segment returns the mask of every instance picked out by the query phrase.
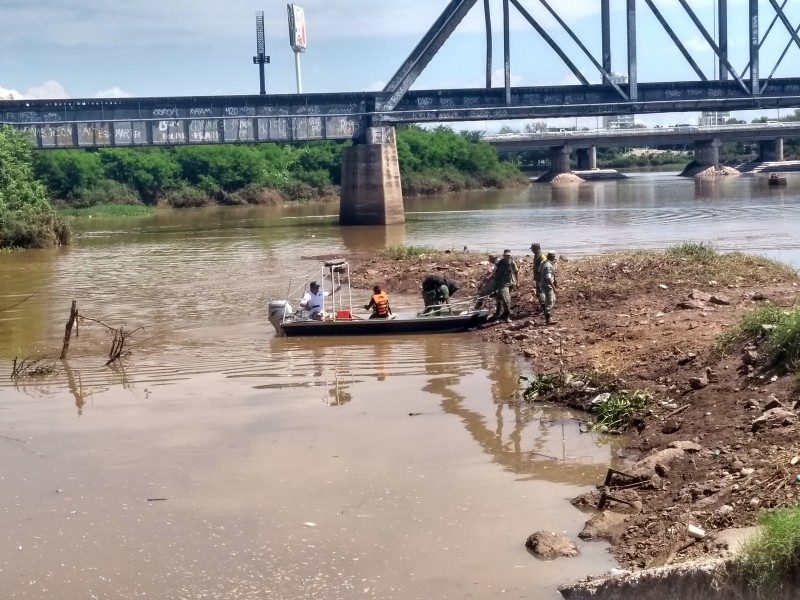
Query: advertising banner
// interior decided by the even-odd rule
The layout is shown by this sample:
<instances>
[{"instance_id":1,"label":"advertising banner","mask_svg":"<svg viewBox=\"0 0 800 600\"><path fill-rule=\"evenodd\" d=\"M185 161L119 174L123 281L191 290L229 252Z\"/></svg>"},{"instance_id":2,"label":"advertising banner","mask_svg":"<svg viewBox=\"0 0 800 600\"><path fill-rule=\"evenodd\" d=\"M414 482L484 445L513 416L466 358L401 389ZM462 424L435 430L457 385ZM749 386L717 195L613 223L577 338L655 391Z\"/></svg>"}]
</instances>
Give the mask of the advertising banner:
<instances>
[{"instance_id":1,"label":"advertising banner","mask_svg":"<svg viewBox=\"0 0 800 600\"><path fill-rule=\"evenodd\" d=\"M290 45L295 52L304 52L307 45L306 28L303 8L293 4L287 4L288 11L289 27Z\"/></svg>"}]
</instances>

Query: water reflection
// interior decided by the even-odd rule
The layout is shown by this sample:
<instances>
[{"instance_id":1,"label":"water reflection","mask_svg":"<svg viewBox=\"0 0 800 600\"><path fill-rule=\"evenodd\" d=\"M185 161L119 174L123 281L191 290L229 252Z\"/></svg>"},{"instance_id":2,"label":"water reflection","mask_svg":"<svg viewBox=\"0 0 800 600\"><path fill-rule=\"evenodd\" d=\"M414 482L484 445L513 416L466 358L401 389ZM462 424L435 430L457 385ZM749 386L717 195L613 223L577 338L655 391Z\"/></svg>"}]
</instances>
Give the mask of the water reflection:
<instances>
[{"instance_id":1,"label":"water reflection","mask_svg":"<svg viewBox=\"0 0 800 600\"><path fill-rule=\"evenodd\" d=\"M420 390L432 395L443 412L456 416L480 449L491 457L493 462L525 479L543 479L554 482L579 484L601 478L606 468L613 463L613 444L620 440L581 432L580 426L585 416L573 411L528 404L521 399L519 387L520 365L507 349L475 344L472 336L438 336L433 335L398 339L378 338L337 338L330 339L276 338L270 345L274 361L284 357L285 373L279 373L279 364L271 373L260 370L246 375L259 379L281 377L283 386L323 388L323 403L340 408L368 409L371 403L389 397L400 403L404 397L391 390L406 389L421 377ZM256 383L257 389L271 389L273 384ZM387 388L385 381L395 378L402 379Z\"/></svg>"},{"instance_id":2,"label":"water reflection","mask_svg":"<svg viewBox=\"0 0 800 600\"><path fill-rule=\"evenodd\" d=\"M349 227L341 228L341 236L343 247L345 251L354 253L361 252L366 248L382 248L405 245L406 241L406 224L397 224L399 225L381 226L371 226Z\"/></svg>"}]
</instances>

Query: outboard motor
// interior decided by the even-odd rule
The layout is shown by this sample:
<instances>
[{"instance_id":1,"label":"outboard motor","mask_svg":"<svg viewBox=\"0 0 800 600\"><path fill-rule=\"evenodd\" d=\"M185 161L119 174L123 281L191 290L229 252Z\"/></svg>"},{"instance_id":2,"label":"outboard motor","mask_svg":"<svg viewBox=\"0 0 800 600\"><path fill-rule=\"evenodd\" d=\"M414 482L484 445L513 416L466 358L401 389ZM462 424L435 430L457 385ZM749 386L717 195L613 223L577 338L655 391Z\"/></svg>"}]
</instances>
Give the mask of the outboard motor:
<instances>
[{"instance_id":1,"label":"outboard motor","mask_svg":"<svg viewBox=\"0 0 800 600\"><path fill-rule=\"evenodd\" d=\"M269 320L278 334L282 334L281 325L282 322L293 314L293 309L287 300L274 300L269 303Z\"/></svg>"}]
</instances>

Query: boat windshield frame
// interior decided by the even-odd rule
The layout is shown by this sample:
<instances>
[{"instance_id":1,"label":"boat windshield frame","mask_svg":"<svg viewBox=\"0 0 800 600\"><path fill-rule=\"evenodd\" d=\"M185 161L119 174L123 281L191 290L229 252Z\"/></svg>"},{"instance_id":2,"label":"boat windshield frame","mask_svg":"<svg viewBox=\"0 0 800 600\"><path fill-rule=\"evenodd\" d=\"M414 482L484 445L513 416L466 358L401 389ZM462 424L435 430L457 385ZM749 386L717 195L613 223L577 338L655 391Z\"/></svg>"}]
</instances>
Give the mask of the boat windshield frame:
<instances>
[{"instance_id":1,"label":"boat windshield frame","mask_svg":"<svg viewBox=\"0 0 800 600\"><path fill-rule=\"evenodd\" d=\"M287 301L291 302L293 298L302 298L308 289L310 281L317 281L323 292L321 311L324 315L326 311L332 312L334 316L338 310L348 310L352 315L352 295L350 271L350 263L345 259L334 259L323 262L321 267L311 273L297 277L290 277L287 292ZM330 303L326 302L325 291L325 281L327 277L330 281ZM295 319L295 314L283 314L282 322ZM347 285L346 299L343 292L337 292ZM302 281L298 286L298 280Z\"/></svg>"}]
</instances>

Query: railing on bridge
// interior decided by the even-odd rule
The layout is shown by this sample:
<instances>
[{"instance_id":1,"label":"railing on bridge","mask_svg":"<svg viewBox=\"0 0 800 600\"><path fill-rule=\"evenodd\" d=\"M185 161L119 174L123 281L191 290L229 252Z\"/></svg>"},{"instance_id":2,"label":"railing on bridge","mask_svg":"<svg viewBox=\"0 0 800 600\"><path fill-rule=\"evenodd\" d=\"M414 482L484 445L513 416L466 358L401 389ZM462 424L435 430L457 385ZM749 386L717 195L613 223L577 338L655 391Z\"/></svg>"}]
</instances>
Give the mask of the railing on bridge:
<instances>
[{"instance_id":1,"label":"railing on bridge","mask_svg":"<svg viewBox=\"0 0 800 600\"><path fill-rule=\"evenodd\" d=\"M713 134L732 132L747 134L753 132L768 132L778 137L789 133L793 136L797 136L800 129L800 122L767 122L769 123L728 124L709 126L687 125L625 128L566 129L496 134L484 136L484 140L491 143L514 141L537 140L548 140L570 138L592 139L598 137L622 137L627 138L636 137L671 136L675 134Z\"/></svg>"}]
</instances>

